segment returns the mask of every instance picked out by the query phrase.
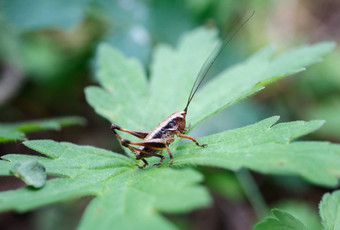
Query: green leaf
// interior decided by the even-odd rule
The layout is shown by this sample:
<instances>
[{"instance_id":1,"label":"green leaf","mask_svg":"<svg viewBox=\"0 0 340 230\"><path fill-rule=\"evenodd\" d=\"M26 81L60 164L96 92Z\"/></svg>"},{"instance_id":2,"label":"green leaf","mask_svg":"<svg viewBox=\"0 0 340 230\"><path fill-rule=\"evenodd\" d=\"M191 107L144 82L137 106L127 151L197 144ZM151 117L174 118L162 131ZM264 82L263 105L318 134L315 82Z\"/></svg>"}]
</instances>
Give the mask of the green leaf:
<instances>
[{"instance_id":1,"label":"green leaf","mask_svg":"<svg viewBox=\"0 0 340 230\"><path fill-rule=\"evenodd\" d=\"M13 154L3 156L4 161L0 161L1 165L6 165L10 167L23 159L36 159L46 167L47 174L61 176L47 181L44 187L38 190L33 190L28 187L0 193L0 211L8 210L27 211L48 204L82 196L90 195L95 197L89 205L80 224L79 229L149 229L153 228L168 229L174 229L174 225L161 216L158 212L174 213L185 212L208 205L210 201L208 193L203 187L197 184L204 178L199 173L191 169L176 170L169 168L155 168L144 170L138 169L130 158L108 151L88 146L80 146L68 143L59 143L47 140L25 141L25 145L47 156L42 157ZM3 176L10 173L4 173L0 170Z\"/></svg>"},{"instance_id":2,"label":"green leaf","mask_svg":"<svg viewBox=\"0 0 340 230\"><path fill-rule=\"evenodd\" d=\"M333 230L340 229L340 191L336 191L332 193L328 193L324 195L319 206L320 214L322 221L323 229L326 230Z\"/></svg>"},{"instance_id":3,"label":"green leaf","mask_svg":"<svg viewBox=\"0 0 340 230\"><path fill-rule=\"evenodd\" d=\"M28 185L30 185L34 187L34 188L38 188L42 187L45 183L46 179L46 168L35 159L25 159L27 160L22 160L16 163L11 170L11 174L12 173L17 177L21 179Z\"/></svg>"},{"instance_id":4,"label":"green leaf","mask_svg":"<svg viewBox=\"0 0 340 230\"><path fill-rule=\"evenodd\" d=\"M67 117L48 119L32 121L27 122L9 123L0 123L0 143L3 142L13 141L20 140L26 140L24 133L29 132L44 130L59 130L63 127L74 125L84 125L87 121L83 118L74 116L72 117Z\"/></svg>"},{"instance_id":5,"label":"green leaf","mask_svg":"<svg viewBox=\"0 0 340 230\"><path fill-rule=\"evenodd\" d=\"M273 217L268 217L264 220L256 224L253 228L253 230L307 230L306 226L298 219L289 213L285 211L277 209L273 209L272 211Z\"/></svg>"},{"instance_id":6,"label":"green leaf","mask_svg":"<svg viewBox=\"0 0 340 230\"><path fill-rule=\"evenodd\" d=\"M97 113L109 120L129 129L151 130L163 119L175 111L184 109L189 92L200 68L218 41L216 31L201 28L186 34L180 41L177 50L165 45L159 46L154 53L151 68L150 84L148 84L145 74L140 64L134 59L124 58L121 53L112 47L103 44L99 47L97 55L97 68L96 75L102 87L87 87L86 92L87 100ZM208 117L243 98L261 90L264 86L272 81L303 70L307 66L320 60L323 55L329 52L334 48L335 44L331 42L325 42L310 46L304 46L272 58L274 51L273 47L264 48L245 61L224 71L204 86L193 100L188 112L187 119L192 128Z\"/></svg>"}]
</instances>

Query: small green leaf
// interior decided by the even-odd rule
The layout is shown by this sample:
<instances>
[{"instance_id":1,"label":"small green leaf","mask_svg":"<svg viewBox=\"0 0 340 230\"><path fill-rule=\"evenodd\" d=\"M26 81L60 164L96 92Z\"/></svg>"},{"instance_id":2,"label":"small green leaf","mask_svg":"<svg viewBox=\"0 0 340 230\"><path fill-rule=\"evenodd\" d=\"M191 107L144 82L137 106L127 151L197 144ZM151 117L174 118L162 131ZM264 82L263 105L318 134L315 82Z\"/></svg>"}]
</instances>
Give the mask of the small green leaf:
<instances>
[{"instance_id":1,"label":"small green leaf","mask_svg":"<svg viewBox=\"0 0 340 230\"><path fill-rule=\"evenodd\" d=\"M11 172L17 177L23 180L27 185L31 185L35 188L40 188L45 184L46 180L46 168L35 159L25 159L27 160L22 160L18 162L12 167Z\"/></svg>"},{"instance_id":2,"label":"small green leaf","mask_svg":"<svg viewBox=\"0 0 340 230\"><path fill-rule=\"evenodd\" d=\"M310 203L299 200L280 200L279 202L274 204L274 207L288 212L298 218L299 220L305 224L308 230L321 230L322 228L321 223L321 219L316 208L315 209L315 205L310 204Z\"/></svg>"},{"instance_id":3,"label":"small green leaf","mask_svg":"<svg viewBox=\"0 0 340 230\"><path fill-rule=\"evenodd\" d=\"M19 140L25 140L25 134L21 132L10 129L5 128L0 126L0 143L5 142L7 142Z\"/></svg>"},{"instance_id":4,"label":"small green leaf","mask_svg":"<svg viewBox=\"0 0 340 230\"><path fill-rule=\"evenodd\" d=\"M24 140L26 139L24 133L29 132L44 130L59 130L63 127L74 125L84 125L87 121L83 118L74 116L72 117L65 117L49 119L40 120L24 122L12 123L0 123L0 143L3 142L13 141Z\"/></svg>"},{"instance_id":5,"label":"small green leaf","mask_svg":"<svg viewBox=\"0 0 340 230\"><path fill-rule=\"evenodd\" d=\"M298 219L289 213L285 211L277 209L273 209L272 211L273 217L268 217L266 218L262 221L256 224L253 228L253 230L307 230L306 226Z\"/></svg>"},{"instance_id":6,"label":"small green leaf","mask_svg":"<svg viewBox=\"0 0 340 230\"><path fill-rule=\"evenodd\" d=\"M340 229L340 191L336 191L332 193L328 193L324 195L319 206L320 214L320 215L322 219L322 223L324 230L335 230Z\"/></svg>"}]
</instances>

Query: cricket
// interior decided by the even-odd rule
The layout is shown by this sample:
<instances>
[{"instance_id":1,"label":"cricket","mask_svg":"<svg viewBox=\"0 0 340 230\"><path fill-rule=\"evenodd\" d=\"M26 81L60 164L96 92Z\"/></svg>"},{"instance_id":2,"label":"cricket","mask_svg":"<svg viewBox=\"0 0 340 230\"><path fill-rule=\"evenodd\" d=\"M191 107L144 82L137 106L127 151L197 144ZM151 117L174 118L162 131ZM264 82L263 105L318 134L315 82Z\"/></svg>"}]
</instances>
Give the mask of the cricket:
<instances>
[{"instance_id":1,"label":"cricket","mask_svg":"<svg viewBox=\"0 0 340 230\"><path fill-rule=\"evenodd\" d=\"M160 122L152 131L137 131L126 129L112 123L110 129L118 139L122 146L129 148L136 157L136 160L141 160L145 163L142 166L136 165L141 169L145 168L148 164L145 158L154 157L160 158L160 162L153 165L155 166L160 166L165 158L162 154L164 149L167 150L170 160L169 166L173 166L173 157L168 145L175 141L175 136L191 140L199 147L203 148L207 146L206 144L199 144L195 138L186 134L189 127L186 127L186 117L188 110L188 108L192 100L200 86L218 57L227 45L240 30L251 18L254 15L255 11L243 22L242 22L230 36L225 38L222 44L218 44L213 51L205 61L200 70L192 87L184 109L173 113ZM115 131L117 130L128 133L143 140L140 141L132 141L124 139ZM131 145L139 146L138 148Z\"/></svg>"}]
</instances>

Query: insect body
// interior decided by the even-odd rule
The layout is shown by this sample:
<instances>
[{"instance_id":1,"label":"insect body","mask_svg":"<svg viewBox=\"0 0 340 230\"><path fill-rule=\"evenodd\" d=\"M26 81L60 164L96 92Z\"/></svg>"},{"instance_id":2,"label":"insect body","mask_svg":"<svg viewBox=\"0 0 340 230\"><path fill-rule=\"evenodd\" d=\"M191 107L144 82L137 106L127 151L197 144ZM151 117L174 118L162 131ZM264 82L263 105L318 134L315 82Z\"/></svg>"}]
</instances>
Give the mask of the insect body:
<instances>
[{"instance_id":1,"label":"insect body","mask_svg":"<svg viewBox=\"0 0 340 230\"><path fill-rule=\"evenodd\" d=\"M136 155L136 159L144 162L144 166L137 166L142 169L146 167L149 163L144 159L152 156L161 158L159 162L153 165L158 166L163 163L164 157L165 156L161 155L163 150L166 149L170 158L170 167L173 163L173 158L169 146L174 140L175 136L192 140L198 147L206 147L205 143L202 145L197 142L195 138L185 134L187 130L186 125L186 118L188 107L195 94L206 76L212 65L213 65L217 58L224 48L242 27L243 25L247 23L254 13L254 11L236 30L221 46L217 46L203 65L194 83L189 95L186 106L183 110L175 112L162 121L150 132L144 131L135 131L122 128L114 124L112 124L110 128L115 135L120 141L122 145L128 148ZM144 140L141 141L130 141L122 138L115 130L126 132ZM138 145L138 148L131 145Z\"/></svg>"},{"instance_id":2,"label":"insect body","mask_svg":"<svg viewBox=\"0 0 340 230\"><path fill-rule=\"evenodd\" d=\"M144 168L148 163L145 158L154 156L160 158L160 162L154 165L158 166L162 164L164 156L157 153L165 148L169 154L170 160L170 167L173 163L173 158L171 152L169 148L169 144L173 142L175 135L179 137L189 139L193 141L200 147L204 147L207 145L200 145L192 136L185 135L186 130L186 111L182 111L178 111L172 114L159 123L152 131L148 132L128 130L113 124L111 125L111 129L113 132L121 142L122 145L128 148L136 155L136 159L140 159L144 162L144 166L137 166L140 168ZM142 141L131 141L121 138L115 130L118 130L126 132L143 139ZM138 148L131 146L132 145L139 145Z\"/></svg>"}]
</instances>

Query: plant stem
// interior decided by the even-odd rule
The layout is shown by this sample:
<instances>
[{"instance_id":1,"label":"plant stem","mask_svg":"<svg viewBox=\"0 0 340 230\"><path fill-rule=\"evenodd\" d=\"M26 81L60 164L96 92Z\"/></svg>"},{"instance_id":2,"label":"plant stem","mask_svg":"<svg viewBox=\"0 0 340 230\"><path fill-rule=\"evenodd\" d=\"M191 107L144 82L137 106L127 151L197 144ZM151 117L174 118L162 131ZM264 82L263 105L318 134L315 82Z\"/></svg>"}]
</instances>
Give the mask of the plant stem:
<instances>
[{"instance_id":1,"label":"plant stem","mask_svg":"<svg viewBox=\"0 0 340 230\"><path fill-rule=\"evenodd\" d=\"M267 212L268 208L264 199L260 191L259 191L258 187L249 171L245 169L241 169L240 171L236 172L236 175L245 193L255 212L257 217L259 220L263 218Z\"/></svg>"}]
</instances>

